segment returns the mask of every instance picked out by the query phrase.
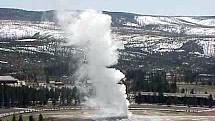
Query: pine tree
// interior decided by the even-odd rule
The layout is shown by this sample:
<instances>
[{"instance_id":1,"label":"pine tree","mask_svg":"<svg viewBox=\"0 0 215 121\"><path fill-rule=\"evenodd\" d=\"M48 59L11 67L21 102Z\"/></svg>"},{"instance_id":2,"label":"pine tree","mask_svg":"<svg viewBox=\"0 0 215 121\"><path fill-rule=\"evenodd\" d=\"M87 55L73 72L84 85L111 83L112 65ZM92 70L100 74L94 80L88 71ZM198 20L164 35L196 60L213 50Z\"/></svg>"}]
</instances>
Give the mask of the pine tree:
<instances>
[{"instance_id":1,"label":"pine tree","mask_svg":"<svg viewBox=\"0 0 215 121\"><path fill-rule=\"evenodd\" d=\"M22 115L19 115L19 120L17 121L23 121Z\"/></svg>"},{"instance_id":2,"label":"pine tree","mask_svg":"<svg viewBox=\"0 0 215 121\"><path fill-rule=\"evenodd\" d=\"M12 120L12 121L16 121L16 117L14 113Z\"/></svg>"},{"instance_id":3,"label":"pine tree","mask_svg":"<svg viewBox=\"0 0 215 121\"><path fill-rule=\"evenodd\" d=\"M213 104L213 97L211 93L208 98L208 104L209 108L212 108Z\"/></svg>"},{"instance_id":4,"label":"pine tree","mask_svg":"<svg viewBox=\"0 0 215 121\"><path fill-rule=\"evenodd\" d=\"M0 85L0 107L3 107L3 87L4 86Z\"/></svg>"},{"instance_id":5,"label":"pine tree","mask_svg":"<svg viewBox=\"0 0 215 121\"><path fill-rule=\"evenodd\" d=\"M38 121L43 121L43 117L41 113L39 116L39 117Z\"/></svg>"},{"instance_id":6,"label":"pine tree","mask_svg":"<svg viewBox=\"0 0 215 121\"><path fill-rule=\"evenodd\" d=\"M162 91L160 91L158 95L158 102L160 103L164 103L164 96Z\"/></svg>"},{"instance_id":7,"label":"pine tree","mask_svg":"<svg viewBox=\"0 0 215 121\"><path fill-rule=\"evenodd\" d=\"M32 115L29 116L29 121L35 121Z\"/></svg>"}]
</instances>

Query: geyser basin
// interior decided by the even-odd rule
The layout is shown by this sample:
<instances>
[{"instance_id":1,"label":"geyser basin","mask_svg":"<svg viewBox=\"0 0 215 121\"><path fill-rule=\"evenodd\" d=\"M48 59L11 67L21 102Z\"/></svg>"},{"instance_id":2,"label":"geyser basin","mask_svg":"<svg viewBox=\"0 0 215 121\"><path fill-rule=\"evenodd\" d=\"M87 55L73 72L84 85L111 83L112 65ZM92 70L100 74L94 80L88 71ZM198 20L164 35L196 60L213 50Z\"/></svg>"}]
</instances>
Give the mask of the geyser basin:
<instances>
[{"instance_id":1,"label":"geyser basin","mask_svg":"<svg viewBox=\"0 0 215 121\"><path fill-rule=\"evenodd\" d=\"M87 98L86 106L97 107L101 109L97 111L95 117L127 117L128 111L128 102L126 98L125 90L125 86L117 84L124 76L120 71L112 68L106 68L118 63L118 53L117 49L122 47L120 43L112 39L111 30L111 17L109 16L93 10L87 10L78 14L72 14L72 16L68 16L69 14L64 12L60 12L59 21L61 22L67 36L68 44L81 48L84 52L85 61L80 63L80 68L77 75L78 75L77 79L82 79L87 77L91 82L93 89L95 93Z\"/></svg>"}]
</instances>

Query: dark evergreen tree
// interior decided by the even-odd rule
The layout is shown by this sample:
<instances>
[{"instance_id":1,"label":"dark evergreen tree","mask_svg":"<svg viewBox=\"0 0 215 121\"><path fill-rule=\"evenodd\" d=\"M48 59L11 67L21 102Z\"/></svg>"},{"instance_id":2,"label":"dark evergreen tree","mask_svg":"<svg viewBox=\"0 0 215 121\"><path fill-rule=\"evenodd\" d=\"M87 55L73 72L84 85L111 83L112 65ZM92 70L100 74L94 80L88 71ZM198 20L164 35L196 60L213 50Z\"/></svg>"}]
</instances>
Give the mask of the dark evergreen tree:
<instances>
[{"instance_id":1,"label":"dark evergreen tree","mask_svg":"<svg viewBox=\"0 0 215 121\"><path fill-rule=\"evenodd\" d=\"M61 105L65 105L66 95L66 88L62 88L61 91L60 99L60 103Z\"/></svg>"},{"instance_id":2,"label":"dark evergreen tree","mask_svg":"<svg viewBox=\"0 0 215 121\"><path fill-rule=\"evenodd\" d=\"M141 93L137 93L139 94L135 96L135 102L138 104L144 103L141 101L142 96Z\"/></svg>"},{"instance_id":3,"label":"dark evergreen tree","mask_svg":"<svg viewBox=\"0 0 215 121\"><path fill-rule=\"evenodd\" d=\"M45 88L41 88L39 91L39 100L41 105L46 105L48 101L46 95L46 89Z\"/></svg>"},{"instance_id":4,"label":"dark evergreen tree","mask_svg":"<svg viewBox=\"0 0 215 121\"><path fill-rule=\"evenodd\" d=\"M167 103L166 101L167 105L171 105L172 103L172 98L171 97L167 97Z\"/></svg>"},{"instance_id":5,"label":"dark evergreen tree","mask_svg":"<svg viewBox=\"0 0 215 121\"><path fill-rule=\"evenodd\" d=\"M3 99L4 101L3 96L4 96L3 93L3 87L4 86L0 85L0 107L3 107Z\"/></svg>"},{"instance_id":6,"label":"dark evergreen tree","mask_svg":"<svg viewBox=\"0 0 215 121\"><path fill-rule=\"evenodd\" d=\"M160 103L164 103L164 97L163 92L159 92L158 97L158 102Z\"/></svg>"},{"instance_id":7,"label":"dark evergreen tree","mask_svg":"<svg viewBox=\"0 0 215 121\"><path fill-rule=\"evenodd\" d=\"M211 93L208 98L208 104L209 108L212 108L213 106L213 97Z\"/></svg>"},{"instance_id":8,"label":"dark evergreen tree","mask_svg":"<svg viewBox=\"0 0 215 121\"><path fill-rule=\"evenodd\" d=\"M177 85L175 81L174 83L170 84L170 93L176 93L177 91Z\"/></svg>"},{"instance_id":9,"label":"dark evergreen tree","mask_svg":"<svg viewBox=\"0 0 215 121\"><path fill-rule=\"evenodd\" d=\"M19 120L17 121L23 121L23 119L22 115L19 115Z\"/></svg>"},{"instance_id":10,"label":"dark evergreen tree","mask_svg":"<svg viewBox=\"0 0 215 121\"><path fill-rule=\"evenodd\" d=\"M66 92L66 94L67 100L66 98L67 102L67 105L71 105L72 104L71 100L72 102L72 91L69 87Z\"/></svg>"},{"instance_id":11,"label":"dark evergreen tree","mask_svg":"<svg viewBox=\"0 0 215 121\"><path fill-rule=\"evenodd\" d=\"M52 101L53 105L56 105L58 101L60 94L60 90L56 88L54 92L53 98Z\"/></svg>"},{"instance_id":12,"label":"dark evergreen tree","mask_svg":"<svg viewBox=\"0 0 215 121\"><path fill-rule=\"evenodd\" d=\"M190 94L194 94L194 89L191 89Z\"/></svg>"},{"instance_id":13,"label":"dark evergreen tree","mask_svg":"<svg viewBox=\"0 0 215 121\"><path fill-rule=\"evenodd\" d=\"M51 88L49 93L51 101L52 101L52 105L56 105L55 94L55 90L52 88Z\"/></svg>"},{"instance_id":14,"label":"dark evergreen tree","mask_svg":"<svg viewBox=\"0 0 215 121\"><path fill-rule=\"evenodd\" d=\"M38 121L43 121L43 115L41 114L40 113Z\"/></svg>"},{"instance_id":15,"label":"dark evergreen tree","mask_svg":"<svg viewBox=\"0 0 215 121\"><path fill-rule=\"evenodd\" d=\"M33 115L30 115L29 117L29 121L35 121Z\"/></svg>"},{"instance_id":16,"label":"dark evergreen tree","mask_svg":"<svg viewBox=\"0 0 215 121\"><path fill-rule=\"evenodd\" d=\"M5 107L9 107L10 97L9 98L10 93L9 95L10 90L9 92L9 87L5 85L3 87L4 89L3 94L4 92L3 96L4 100L3 101Z\"/></svg>"},{"instance_id":17,"label":"dark evergreen tree","mask_svg":"<svg viewBox=\"0 0 215 121\"><path fill-rule=\"evenodd\" d=\"M184 70L184 76L185 82L190 83L194 82L195 80L195 78L197 74L195 73L191 70L187 69L188 70Z\"/></svg>"},{"instance_id":18,"label":"dark evergreen tree","mask_svg":"<svg viewBox=\"0 0 215 121\"><path fill-rule=\"evenodd\" d=\"M74 87L72 90L72 96L74 99L78 97L77 96L78 91L77 87Z\"/></svg>"},{"instance_id":19,"label":"dark evergreen tree","mask_svg":"<svg viewBox=\"0 0 215 121\"><path fill-rule=\"evenodd\" d=\"M16 121L16 118L15 113L12 118L12 121Z\"/></svg>"},{"instance_id":20,"label":"dark evergreen tree","mask_svg":"<svg viewBox=\"0 0 215 121\"><path fill-rule=\"evenodd\" d=\"M185 93L185 89L183 88L181 91L181 93Z\"/></svg>"}]
</instances>

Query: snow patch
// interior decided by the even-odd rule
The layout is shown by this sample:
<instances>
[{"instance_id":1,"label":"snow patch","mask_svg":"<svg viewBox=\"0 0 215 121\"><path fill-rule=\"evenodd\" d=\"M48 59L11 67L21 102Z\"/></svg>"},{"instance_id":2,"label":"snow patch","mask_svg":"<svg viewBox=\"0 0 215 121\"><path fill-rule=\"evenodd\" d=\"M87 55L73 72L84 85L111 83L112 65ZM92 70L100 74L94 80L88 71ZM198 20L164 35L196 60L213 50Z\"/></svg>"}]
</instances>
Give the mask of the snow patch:
<instances>
[{"instance_id":1,"label":"snow patch","mask_svg":"<svg viewBox=\"0 0 215 121\"><path fill-rule=\"evenodd\" d=\"M202 46L204 54L205 55L211 57L215 56L215 41L201 41L200 40L199 45Z\"/></svg>"}]
</instances>

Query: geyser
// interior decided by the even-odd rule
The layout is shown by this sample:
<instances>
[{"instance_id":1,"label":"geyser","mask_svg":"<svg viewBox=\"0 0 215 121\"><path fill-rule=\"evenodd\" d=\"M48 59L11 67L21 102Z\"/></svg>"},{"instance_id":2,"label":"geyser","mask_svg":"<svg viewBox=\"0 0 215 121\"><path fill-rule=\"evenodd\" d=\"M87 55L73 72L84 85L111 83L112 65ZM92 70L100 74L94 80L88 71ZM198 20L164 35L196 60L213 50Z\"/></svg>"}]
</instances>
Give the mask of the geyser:
<instances>
[{"instance_id":1,"label":"geyser","mask_svg":"<svg viewBox=\"0 0 215 121\"><path fill-rule=\"evenodd\" d=\"M121 48L121 44L117 41L113 41L111 33L111 17L100 12L92 10L87 10L77 14L72 14L72 16L67 13L60 12L59 19L64 29L67 36L68 44L81 48L84 52L86 61L82 63L80 68L86 72L82 72L86 74L92 84L95 94L87 99L86 106L92 106L97 107L101 110L98 110L97 115L99 117L127 117L128 109L128 103L126 98L125 89L124 85L117 84L125 75L118 70L111 68L107 68L118 62L118 53L117 49Z\"/></svg>"}]
</instances>

